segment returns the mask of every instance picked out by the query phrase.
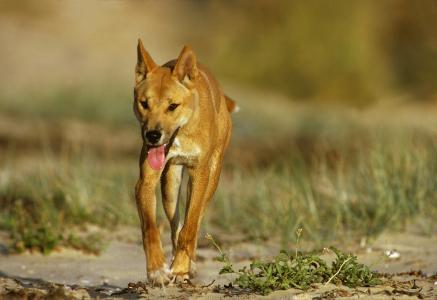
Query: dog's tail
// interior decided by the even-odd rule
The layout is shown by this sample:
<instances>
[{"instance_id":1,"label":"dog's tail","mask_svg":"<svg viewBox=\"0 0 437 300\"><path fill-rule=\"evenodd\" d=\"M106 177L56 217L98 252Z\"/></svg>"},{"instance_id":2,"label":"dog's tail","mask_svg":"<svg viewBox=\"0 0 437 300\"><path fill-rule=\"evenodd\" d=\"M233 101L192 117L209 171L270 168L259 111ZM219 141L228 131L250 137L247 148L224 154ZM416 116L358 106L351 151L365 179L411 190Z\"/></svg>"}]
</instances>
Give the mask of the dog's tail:
<instances>
[{"instance_id":1,"label":"dog's tail","mask_svg":"<svg viewBox=\"0 0 437 300\"><path fill-rule=\"evenodd\" d=\"M239 111L240 109L240 108L236 103L236 102L229 97L230 96L225 95L225 98L227 109L230 113L235 113Z\"/></svg>"}]
</instances>

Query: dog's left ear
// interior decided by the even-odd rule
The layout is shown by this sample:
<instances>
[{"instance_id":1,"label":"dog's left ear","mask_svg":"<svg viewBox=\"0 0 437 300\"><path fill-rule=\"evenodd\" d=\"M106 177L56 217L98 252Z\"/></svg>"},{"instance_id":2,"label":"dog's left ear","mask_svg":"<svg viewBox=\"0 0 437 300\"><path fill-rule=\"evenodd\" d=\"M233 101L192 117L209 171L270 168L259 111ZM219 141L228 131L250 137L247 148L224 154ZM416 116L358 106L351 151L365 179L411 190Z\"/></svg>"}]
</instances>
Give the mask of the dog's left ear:
<instances>
[{"instance_id":1,"label":"dog's left ear","mask_svg":"<svg viewBox=\"0 0 437 300\"><path fill-rule=\"evenodd\" d=\"M195 54L189 46L184 46L178 58L175 66L173 71L173 75L177 77L179 81L183 82L187 75L190 80L194 80L197 76L198 72L197 67L197 62Z\"/></svg>"}]
</instances>

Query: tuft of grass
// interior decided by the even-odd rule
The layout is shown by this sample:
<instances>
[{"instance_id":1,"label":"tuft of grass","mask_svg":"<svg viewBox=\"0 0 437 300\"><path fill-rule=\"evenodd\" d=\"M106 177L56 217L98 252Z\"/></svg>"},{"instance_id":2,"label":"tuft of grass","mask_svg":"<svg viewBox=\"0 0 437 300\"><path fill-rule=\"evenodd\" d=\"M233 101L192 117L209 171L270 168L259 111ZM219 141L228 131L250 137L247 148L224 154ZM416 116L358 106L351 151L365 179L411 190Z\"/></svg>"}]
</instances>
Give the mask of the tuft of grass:
<instances>
[{"instance_id":1,"label":"tuft of grass","mask_svg":"<svg viewBox=\"0 0 437 300\"><path fill-rule=\"evenodd\" d=\"M29 172L18 171L12 166L5 168L2 173L3 177L0 186L0 228L9 232L11 239L10 251L15 252L21 252L27 249L47 254L56 248L61 246L78 249L97 254L105 247L106 242L98 232L78 236L72 233L79 231L86 232L89 225L110 229L116 228L118 224L137 224L135 205L130 192L131 188L134 184L134 168L121 168L120 164L109 161L103 165L93 164L93 158L86 155L81 155L77 157L63 157L48 156L40 160L41 165L36 164Z\"/></svg>"},{"instance_id":2,"label":"tuft of grass","mask_svg":"<svg viewBox=\"0 0 437 300\"><path fill-rule=\"evenodd\" d=\"M45 226L41 224L36 226L24 226L23 227L21 223L19 228L13 228L11 231L11 236L13 241L11 247L14 251L19 253L29 249L33 251L35 250L40 252L44 254L48 254L58 246L62 240L62 236L60 232L54 229L50 226Z\"/></svg>"},{"instance_id":3,"label":"tuft of grass","mask_svg":"<svg viewBox=\"0 0 437 300\"><path fill-rule=\"evenodd\" d=\"M97 255L101 253L108 245L108 240L102 237L102 235L98 233L91 233L84 236L80 236L73 234L69 234L67 238L64 241L64 246L85 252L86 253Z\"/></svg>"},{"instance_id":4,"label":"tuft of grass","mask_svg":"<svg viewBox=\"0 0 437 300\"><path fill-rule=\"evenodd\" d=\"M227 255L218 247L211 235L206 236L212 242L219 252L218 261L225 264L218 274L233 274L237 276L232 283L244 290L265 295L277 290L284 290L292 288L307 290L314 284L319 283L327 284L331 282L344 285L352 288L360 286L368 287L377 285L382 283L377 273L370 270L368 266L358 263L357 257L351 254L346 254L333 247L329 248L335 253L336 258L330 265L320 257L320 253L302 253L297 251L290 251L282 250L272 261L265 261L257 260L252 262L249 266L245 266L237 271L235 271Z\"/></svg>"}]
</instances>

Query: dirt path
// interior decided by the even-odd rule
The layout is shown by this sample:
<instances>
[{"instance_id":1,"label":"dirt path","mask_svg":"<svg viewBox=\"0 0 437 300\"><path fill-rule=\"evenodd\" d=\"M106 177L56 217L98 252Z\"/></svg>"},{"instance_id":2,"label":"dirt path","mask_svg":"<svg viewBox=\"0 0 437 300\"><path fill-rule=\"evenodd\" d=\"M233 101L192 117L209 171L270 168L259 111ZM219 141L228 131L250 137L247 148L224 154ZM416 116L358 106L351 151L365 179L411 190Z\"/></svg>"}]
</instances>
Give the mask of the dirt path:
<instances>
[{"instance_id":1,"label":"dirt path","mask_svg":"<svg viewBox=\"0 0 437 300\"><path fill-rule=\"evenodd\" d=\"M227 277L218 275L221 265L214 260L216 252L207 248L199 248L198 275L193 281L193 286L157 288L152 288L143 284L138 285L132 284L145 280L145 261L142 248L138 242L127 242L113 241L101 256L85 255L76 251L66 250L46 256L36 254L8 255L4 253L0 255L0 297L7 294L19 298L26 296L43 297L52 296L53 300L60 297L87 298L91 297L132 298L143 297L147 298L178 299L194 298L217 299L236 294L241 298L251 298L255 295L243 295L235 290L222 288L230 281ZM361 261L370 265L373 269L386 273L407 272L413 270L420 270L429 275L435 274L437 270L437 236L428 237L400 234L384 234L370 246L354 249ZM385 280L385 285L369 289L368 288L352 289L331 285L325 286L319 285L304 293L298 290L281 291L270 294L267 298L276 299L329 299L340 297L384 299L411 298L423 297L431 299L437 297L436 288L436 277L422 277L420 273L410 273ZM229 248L231 259L239 264L246 264L251 257L267 257L275 254L277 249L265 246L238 243ZM393 258L388 258L384 251L391 250ZM170 249L167 245L164 250L169 253Z\"/></svg>"}]
</instances>

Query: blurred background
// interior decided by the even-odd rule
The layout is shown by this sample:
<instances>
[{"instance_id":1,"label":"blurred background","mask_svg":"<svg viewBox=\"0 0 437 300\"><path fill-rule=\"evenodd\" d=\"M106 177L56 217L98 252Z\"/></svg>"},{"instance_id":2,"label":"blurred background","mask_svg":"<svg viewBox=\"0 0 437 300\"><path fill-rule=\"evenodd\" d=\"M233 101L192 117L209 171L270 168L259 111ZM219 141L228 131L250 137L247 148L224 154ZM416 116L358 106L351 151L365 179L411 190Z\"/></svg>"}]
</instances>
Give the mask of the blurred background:
<instances>
[{"instance_id":1,"label":"blurred background","mask_svg":"<svg viewBox=\"0 0 437 300\"><path fill-rule=\"evenodd\" d=\"M113 230L132 226L140 236L133 191L138 172L137 164L141 141L132 107L137 38L141 38L154 59L161 64L176 57L185 44L191 45L202 63L210 68L222 84L226 93L238 102L242 112L234 115L234 134L219 188L205 218L202 232L231 233L239 239L257 241L276 238L285 246L294 242L296 228L303 228L308 240L318 244L355 242L376 237L385 230L408 231L428 235L436 232L437 200L437 1L260 1L0 1L0 227L5 234L10 252L34 249L47 253L61 245L98 253L112 237ZM163 229L169 229L159 205L160 221Z\"/></svg>"}]
</instances>

